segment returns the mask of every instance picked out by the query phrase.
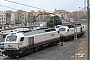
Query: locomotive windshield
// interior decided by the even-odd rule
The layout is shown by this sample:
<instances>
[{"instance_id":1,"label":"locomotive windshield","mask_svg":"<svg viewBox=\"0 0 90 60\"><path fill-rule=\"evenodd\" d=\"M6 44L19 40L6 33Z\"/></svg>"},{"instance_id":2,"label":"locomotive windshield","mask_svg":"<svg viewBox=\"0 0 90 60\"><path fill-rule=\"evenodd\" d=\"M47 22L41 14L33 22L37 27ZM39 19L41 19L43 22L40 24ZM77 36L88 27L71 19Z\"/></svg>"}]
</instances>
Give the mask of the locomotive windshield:
<instances>
[{"instance_id":1,"label":"locomotive windshield","mask_svg":"<svg viewBox=\"0 0 90 60\"><path fill-rule=\"evenodd\" d=\"M59 28L59 31L65 31L65 28Z\"/></svg>"},{"instance_id":2,"label":"locomotive windshield","mask_svg":"<svg viewBox=\"0 0 90 60\"><path fill-rule=\"evenodd\" d=\"M16 41L17 37L18 36L7 36L6 41Z\"/></svg>"}]
</instances>

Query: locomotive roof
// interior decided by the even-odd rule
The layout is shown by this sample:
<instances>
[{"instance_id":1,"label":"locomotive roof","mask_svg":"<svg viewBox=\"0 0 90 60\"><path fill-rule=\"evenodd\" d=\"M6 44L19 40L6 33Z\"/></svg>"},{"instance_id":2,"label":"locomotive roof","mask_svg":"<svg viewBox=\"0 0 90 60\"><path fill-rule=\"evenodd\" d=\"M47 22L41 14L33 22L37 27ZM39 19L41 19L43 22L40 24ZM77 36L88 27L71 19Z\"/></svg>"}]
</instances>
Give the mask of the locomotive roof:
<instances>
[{"instance_id":1,"label":"locomotive roof","mask_svg":"<svg viewBox=\"0 0 90 60\"><path fill-rule=\"evenodd\" d=\"M11 32L15 32L22 31L29 31L31 29L25 28L18 28L11 30Z\"/></svg>"},{"instance_id":2,"label":"locomotive roof","mask_svg":"<svg viewBox=\"0 0 90 60\"><path fill-rule=\"evenodd\" d=\"M57 31L54 29L41 29L43 30L39 30L31 31L23 33L24 36L32 35L42 33L53 31Z\"/></svg>"},{"instance_id":3,"label":"locomotive roof","mask_svg":"<svg viewBox=\"0 0 90 60\"><path fill-rule=\"evenodd\" d=\"M69 28L74 28L74 26L72 25L65 25Z\"/></svg>"},{"instance_id":4,"label":"locomotive roof","mask_svg":"<svg viewBox=\"0 0 90 60\"><path fill-rule=\"evenodd\" d=\"M72 24L65 25L69 28L74 28L75 26L76 24L77 28L79 26L83 26L79 23L77 23L74 25L70 25Z\"/></svg>"}]
</instances>

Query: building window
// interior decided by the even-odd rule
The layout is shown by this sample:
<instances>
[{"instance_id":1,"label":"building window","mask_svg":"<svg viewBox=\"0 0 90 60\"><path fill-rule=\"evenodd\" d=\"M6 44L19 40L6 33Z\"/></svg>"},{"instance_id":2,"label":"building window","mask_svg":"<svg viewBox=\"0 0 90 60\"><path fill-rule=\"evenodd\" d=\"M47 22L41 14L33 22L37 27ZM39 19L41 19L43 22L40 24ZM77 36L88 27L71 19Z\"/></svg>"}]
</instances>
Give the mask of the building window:
<instances>
[{"instance_id":1,"label":"building window","mask_svg":"<svg viewBox=\"0 0 90 60\"><path fill-rule=\"evenodd\" d=\"M4 19L5 21L5 18Z\"/></svg>"},{"instance_id":2,"label":"building window","mask_svg":"<svg viewBox=\"0 0 90 60\"><path fill-rule=\"evenodd\" d=\"M5 21L4 22L5 24Z\"/></svg>"}]
</instances>

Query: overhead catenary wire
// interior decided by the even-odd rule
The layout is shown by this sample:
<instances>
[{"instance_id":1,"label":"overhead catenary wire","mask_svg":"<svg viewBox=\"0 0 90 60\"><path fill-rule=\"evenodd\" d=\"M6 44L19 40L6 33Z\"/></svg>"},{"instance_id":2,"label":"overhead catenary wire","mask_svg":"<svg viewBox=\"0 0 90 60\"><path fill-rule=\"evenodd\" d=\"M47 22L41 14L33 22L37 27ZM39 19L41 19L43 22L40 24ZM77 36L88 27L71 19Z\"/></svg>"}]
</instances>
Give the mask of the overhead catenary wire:
<instances>
[{"instance_id":1,"label":"overhead catenary wire","mask_svg":"<svg viewBox=\"0 0 90 60\"><path fill-rule=\"evenodd\" d=\"M38 7L30 6L30 5L27 5L22 3L18 3L19 2L9 1L9 0L3 0L8 2L14 3L19 5L23 5L23 6L32 7L32 8L40 9L40 10L48 11L48 12L53 12L53 11L45 10L46 9L38 8ZM62 18L63 19L69 22L74 24L73 22L69 21L66 19ZM49 13L49 14L57 15L53 13ZM61 17L60 17L61 18Z\"/></svg>"},{"instance_id":2,"label":"overhead catenary wire","mask_svg":"<svg viewBox=\"0 0 90 60\"><path fill-rule=\"evenodd\" d=\"M0 6L8 8L15 10L20 10L18 9L14 8L3 5L0 5ZM63 19L64 19L64 20L69 22L73 24L76 24L68 20L61 17L58 18ZM56 15L57 14L51 13L47 13L50 14ZM37 19L38 14L36 17ZM40 15L40 14L39 13L39 15Z\"/></svg>"},{"instance_id":3,"label":"overhead catenary wire","mask_svg":"<svg viewBox=\"0 0 90 60\"><path fill-rule=\"evenodd\" d=\"M45 10L46 9L38 8L39 7L29 6L30 5L22 4L23 3L13 2L13 1L4 0L4 1L12 2L12 3L16 3L17 4L25 6L32 7L32 8L41 9L41 10L49 11L49 12L53 12L53 11ZM19 9L15 9L16 8L8 7L8 6L0 5L0 6L2 6L2 7L10 8L10 9L19 10ZM73 22L67 20L68 20L63 18L62 19L66 20L67 21L74 24ZM49 14L57 15L53 13L49 13ZM61 18L61 17L60 17Z\"/></svg>"},{"instance_id":4,"label":"overhead catenary wire","mask_svg":"<svg viewBox=\"0 0 90 60\"><path fill-rule=\"evenodd\" d=\"M21 3L16 2L7 0L3 0L5 1L13 3L20 5L21 5L34 8L39 9L44 11L53 12L53 11L48 10L36 7L28 5Z\"/></svg>"},{"instance_id":5,"label":"overhead catenary wire","mask_svg":"<svg viewBox=\"0 0 90 60\"><path fill-rule=\"evenodd\" d=\"M9 7L4 5L0 5L0 6L8 8L15 10L19 10L11 7Z\"/></svg>"},{"instance_id":6,"label":"overhead catenary wire","mask_svg":"<svg viewBox=\"0 0 90 60\"><path fill-rule=\"evenodd\" d=\"M56 15L56 14L53 13L53 11L50 11L50 10L45 10L46 9L38 8L38 7L30 6L30 5L27 5L22 3L18 3L19 2L9 1L9 0L3 0L8 2L14 3L19 5L27 6L27 7L32 7L32 8L40 9L40 10L44 10L44 11L52 12L52 13L49 13L50 14ZM63 18L62 19L66 20L67 21L69 22L75 24L75 23L72 22L67 20L68 20ZM58 15L57 15L58 16ZM60 17L61 18L61 17Z\"/></svg>"}]
</instances>

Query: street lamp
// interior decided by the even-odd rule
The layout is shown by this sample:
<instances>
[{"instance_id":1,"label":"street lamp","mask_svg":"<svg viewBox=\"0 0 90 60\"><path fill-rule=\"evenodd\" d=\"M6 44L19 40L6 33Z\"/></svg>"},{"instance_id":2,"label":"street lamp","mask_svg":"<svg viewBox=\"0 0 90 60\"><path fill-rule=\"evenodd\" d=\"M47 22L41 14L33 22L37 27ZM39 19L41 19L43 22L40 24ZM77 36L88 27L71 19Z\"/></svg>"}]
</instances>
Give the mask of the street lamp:
<instances>
[{"instance_id":1,"label":"street lamp","mask_svg":"<svg viewBox=\"0 0 90 60\"><path fill-rule=\"evenodd\" d=\"M81 14L80 9L82 7L79 7L79 20L81 18Z\"/></svg>"}]
</instances>

